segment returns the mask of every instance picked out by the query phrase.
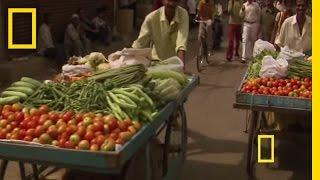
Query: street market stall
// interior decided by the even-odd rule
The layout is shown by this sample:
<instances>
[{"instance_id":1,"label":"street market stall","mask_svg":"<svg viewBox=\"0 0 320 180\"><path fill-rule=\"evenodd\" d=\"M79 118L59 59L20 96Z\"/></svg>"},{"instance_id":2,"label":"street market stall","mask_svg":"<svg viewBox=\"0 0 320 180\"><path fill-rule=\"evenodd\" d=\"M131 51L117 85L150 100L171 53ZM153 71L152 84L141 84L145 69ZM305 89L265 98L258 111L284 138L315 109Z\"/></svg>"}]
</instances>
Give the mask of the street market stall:
<instances>
[{"instance_id":1,"label":"street market stall","mask_svg":"<svg viewBox=\"0 0 320 180\"><path fill-rule=\"evenodd\" d=\"M239 88L236 93L236 99L234 104L234 108L247 110L251 113L248 119L249 123L247 158L247 173L252 176L254 172L255 165L258 159L257 144L258 135L275 135L275 138L281 138L293 135L301 135L301 133L276 129L268 129L265 116L265 112L280 113L286 113L291 115L285 121L290 121L290 117L294 116L298 114L304 116L304 120L307 121L310 119L312 112L312 105L311 101L312 95L312 59L298 53L290 51L285 48L279 53L274 50L262 50L256 54L247 71L244 78L241 83Z\"/></svg>"},{"instance_id":2,"label":"street market stall","mask_svg":"<svg viewBox=\"0 0 320 180\"><path fill-rule=\"evenodd\" d=\"M152 179L149 141L164 130L164 137L162 171L163 179L170 179L177 173L177 169L185 159L187 140L187 125L184 104L192 90L197 86L199 79L195 76L187 76L182 73L164 68L163 63L160 69L155 66L148 70L146 65L140 62L143 55L147 50L138 51L129 49L112 55L107 59L100 53L93 53L84 58L74 57L70 59L69 64L63 67L63 73L53 79L42 82L25 76L19 81L14 83L1 94L0 103L1 107L0 136L0 156L3 160L0 169L0 179L3 179L8 161L19 161L21 178L26 180L26 176L23 163L29 163L33 165L33 178L38 179L41 172L49 166L92 172L118 175L122 179L128 179L126 172L128 166L134 166L129 160L141 149L145 149L146 165L145 171L147 179ZM140 58L133 58L132 51L136 53Z\"/></svg>"}]
</instances>

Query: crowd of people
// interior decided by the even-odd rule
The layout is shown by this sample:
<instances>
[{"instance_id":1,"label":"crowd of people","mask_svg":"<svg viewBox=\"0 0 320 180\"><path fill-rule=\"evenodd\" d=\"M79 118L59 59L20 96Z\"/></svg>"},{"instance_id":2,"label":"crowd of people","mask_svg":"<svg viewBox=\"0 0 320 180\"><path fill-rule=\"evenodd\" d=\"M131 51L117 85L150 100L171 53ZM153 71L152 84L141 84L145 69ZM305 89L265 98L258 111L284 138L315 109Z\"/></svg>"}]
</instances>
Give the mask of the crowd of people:
<instances>
[{"instance_id":1,"label":"crowd of people","mask_svg":"<svg viewBox=\"0 0 320 180\"><path fill-rule=\"evenodd\" d=\"M226 60L230 61L238 59L244 64L252 57L252 53L255 41L259 39L273 43L278 50L281 47L287 46L291 49L303 52L311 51L311 20L310 16L311 10L310 3L306 0L299 0L295 3L290 0L266 0L262 1L256 0L229 0L227 9L224 11L228 16L228 43L226 55ZM153 47L153 58L158 59L164 59L174 54L170 51L180 54L181 59L184 59L180 52L186 50L189 29L195 26L194 18L200 20L199 29L199 41L205 33L210 53L214 50L220 47L221 39L223 30L221 21L222 13L222 6L212 0L185 0L186 7L182 8L179 0L154 0L153 5L153 11L145 19L142 25L139 37L132 45L137 48L148 46L151 42ZM65 31L63 44L56 44L51 34L50 25L50 15L46 14L42 16L40 28L38 34L38 51L39 55L60 59L66 59L71 56L84 56L90 52L91 43L98 40L107 46L111 40L111 30L105 19L105 8L98 8L96 15L92 20L88 17L84 9L80 8L71 17ZM121 8L134 8L136 5L136 0L121 2ZM300 1L303 2L303 7L298 6ZM240 53L240 43L242 43L242 53Z\"/></svg>"},{"instance_id":2,"label":"crowd of people","mask_svg":"<svg viewBox=\"0 0 320 180\"><path fill-rule=\"evenodd\" d=\"M63 44L54 39L52 35L51 28L51 14L45 14L41 15L40 23L41 22L38 32L38 41L37 43L38 55L58 60L58 65L62 65L69 57L74 56L83 56L87 54L91 51L91 43L99 41L105 45L109 45L112 37L110 28L107 23L105 19L105 14L106 10L105 6L97 9L96 16L92 19L89 18L83 8L79 8L70 18L70 20L65 30Z\"/></svg>"},{"instance_id":3,"label":"crowd of people","mask_svg":"<svg viewBox=\"0 0 320 180\"><path fill-rule=\"evenodd\" d=\"M276 1L272 0L259 1L251 0L247 0L247 2L243 2L242 0L229 0L228 9L229 18L228 47L226 58L230 62L234 57L239 58L239 53L240 41L242 41L242 51L241 62L244 63L252 57L252 53L255 41L259 39L273 43L278 50L282 47L287 46L291 49L301 52L306 52L311 51L311 17L310 19L311 7L307 8L310 4L306 1L296 1L296 7L295 9L293 1L287 0L280 0Z\"/></svg>"}]
</instances>

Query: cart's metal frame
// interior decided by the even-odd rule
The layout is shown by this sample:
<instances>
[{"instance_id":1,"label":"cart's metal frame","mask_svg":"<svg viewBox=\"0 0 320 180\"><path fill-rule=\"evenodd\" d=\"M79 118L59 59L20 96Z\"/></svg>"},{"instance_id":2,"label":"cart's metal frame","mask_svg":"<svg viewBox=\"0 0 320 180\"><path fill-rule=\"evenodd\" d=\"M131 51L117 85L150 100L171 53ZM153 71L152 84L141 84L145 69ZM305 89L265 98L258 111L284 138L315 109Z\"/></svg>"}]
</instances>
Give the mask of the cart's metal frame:
<instances>
[{"instance_id":1,"label":"cart's metal frame","mask_svg":"<svg viewBox=\"0 0 320 180\"><path fill-rule=\"evenodd\" d=\"M283 134L284 137L286 134L281 132L263 131L262 114L264 112L287 113L293 114L297 114L310 115L312 112L311 104L311 100L309 99L296 98L279 96L262 95L258 95L243 93L242 94L241 89L246 78L246 75L245 75L236 93L236 101L232 106L237 109L242 109L251 111L249 118L249 123L248 140L246 170L249 176L253 177L254 170L254 166L257 161L257 138L259 134L271 134L276 135Z\"/></svg>"},{"instance_id":2,"label":"cart's metal frame","mask_svg":"<svg viewBox=\"0 0 320 180\"><path fill-rule=\"evenodd\" d=\"M148 142L152 137L156 136L158 128L167 123L167 134L174 119L173 113L177 111L182 115L182 121L186 122L185 117L185 113L183 105L191 91L199 84L199 76L193 76L189 78L190 82L181 92L179 98L175 101L168 104L160 111L158 116L151 122L147 124L127 143L115 152L98 152L80 151L65 149L42 146L37 146L25 144L20 144L4 142L0 142L0 158L3 160L0 166L0 180L3 180L5 171L8 161L18 161L19 163L21 178L25 179L26 175L25 174L23 163L29 163L33 165L33 179L37 179L40 172L47 166L51 166L96 173L113 174L120 175L124 173L126 164L140 148L145 147L146 165L146 176L148 180L151 180L150 148ZM178 168L185 159L185 153L180 153L180 155L175 162L162 162L167 169L163 178L167 180L171 179ZM182 144L181 148L186 148L186 144ZM42 165L39 170L36 165ZM168 136L167 139L166 146L170 138ZM183 129L186 132L186 124ZM184 138L187 139L186 134L184 134ZM170 153L168 150L164 152ZM168 154L163 155L168 157Z\"/></svg>"}]
</instances>

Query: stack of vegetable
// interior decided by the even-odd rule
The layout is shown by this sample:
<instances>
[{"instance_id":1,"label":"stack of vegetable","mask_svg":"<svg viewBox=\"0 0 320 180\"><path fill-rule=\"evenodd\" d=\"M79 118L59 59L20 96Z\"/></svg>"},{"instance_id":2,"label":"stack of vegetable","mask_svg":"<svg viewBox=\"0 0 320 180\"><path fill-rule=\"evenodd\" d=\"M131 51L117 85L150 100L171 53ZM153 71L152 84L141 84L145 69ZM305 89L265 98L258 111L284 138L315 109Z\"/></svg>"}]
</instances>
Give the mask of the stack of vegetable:
<instances>
[{"instance_id":1,"label":"stack of vegetable","mask_svg":"<svg viewBox=\"0 0 320 180\"><path fill-rule=\"evenodd\" d=\"M114 116L91 113L82 114L71 111L61 112L52 111L45 105L38 108L31 108L31 109L24 107L20 104L0 106L0 140L4 139L9 140L20 140L48 145L51 145L62 148L96 151L112 151L116 150L117 145L122 145L131 139L141 128L141 123L127 119L123 121L118 121Z\"/></svg>"},{"instance_id":2,"label":"stack of vegetable","mask_svg":"<svg viewBox=\"0 0 320 180\"><path fill-rule=\"evenodd\" d=\"M147 75L153 78L152 79L147 85L146 85L144 89L153 99L157 104L160 107L166 104L167 102L175 100L179 95L181 90L186 84L188 80L184 74L169 70L148 70Z\"/></svg>"},{"instance_id":3,"label":"stack of vegetable","mask_svg":"<svg viewBox=\"0 0 320 180\"><path fill-rule=\"evenodd\" d=\"M137 82L144 78L146 70L144 66L140 64L136 64L138 65L134 65L122 67L117 69L113 69L102 71L100 71L96 73L92 76L88 78L90 80L94 80L100 82L104 82L113 83L115 86L120 87L126 85L132 84Z\"/></svg>"},{"instance_id":4,"label":"stack of vegetable","mask_svg":"<svg viewBox=\"0 0 320 180\"><path fill-rule=\"evenodd\" d=\"M140 118L147 121L152 120L152 116L156 114L154 103L148 95L143 92L143 86L135 84L122 88L113 88L112 84L104 83L100 83L92 80L90 81L77 81L71 84L49 83L42 86L26 100L24 104L31 107L39 107L43 104L46 104L54 110L59 111L63 111L72 110L78 112L91 112L108 114L112 114L118 118L116 119L122 120L128 118L137 120Z\"/></svg>"},{"instance_id":5,"label":"stack of vegetable","mask_svg":"<svg viewBox=\"0 0 320 180\"><path fill-rule=\"evenodd\" d=\"M9 104L18 102L22 102L25 100L37 90L42 84L42 83L34 79L27 77L22 77L21 80L14 83L8 88L3 92L1 93L0 104L1 105Z\"/></svg>"},{"instance_id":6,"label":"stack of vegetable","mask_svg":"<svg viewBox=\"0 0 320 180\"><path fill-rule=\"evenodd\" d=\"M259 77L259 75L261 68L263 58L268 55L274 57L272 58L276 58L278 56L278 52L271 51L267 50L264 50L251 61L249 65L248 73L247 77L250 78L255 78Z\"/></svg>"},{"instance_id":7,"label":"stack of vegetable","mask_svg":"<svg viewBox=\"0 0 320 180\"><path fill-rule=\"evenodd\" d=\"M302 59L296 59L289 62L288 75L290 77L307 77L311 78L312 76L312 66L311 61L306 60Z\"/></svg>"}]
</instances>

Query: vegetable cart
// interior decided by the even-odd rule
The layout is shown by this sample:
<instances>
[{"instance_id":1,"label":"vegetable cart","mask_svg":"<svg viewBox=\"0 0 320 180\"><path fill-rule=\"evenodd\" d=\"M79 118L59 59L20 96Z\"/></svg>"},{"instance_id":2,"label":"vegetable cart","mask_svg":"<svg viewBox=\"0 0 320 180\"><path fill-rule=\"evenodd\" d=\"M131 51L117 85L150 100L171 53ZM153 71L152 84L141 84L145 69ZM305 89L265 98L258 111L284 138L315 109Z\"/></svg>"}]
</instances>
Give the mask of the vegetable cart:
<instances>
[{"instance_id":1,"label":"vegetable cart","mask_svg":"<svg viewBox=\"0 0 320 180\"><path fill-rule=\"evenodd\" d=\"M44 146L21 143L16 143L0 142L0 156L3 160L1 165L0 174L0 179L3 179L6 165L8 161L18 161L20 165L20 171L22 179L26 179L23 163L29 163L33 165L33 178L38 180L38 173L46 167L51 166L97 173L113 174L121 176L121 179L129 179L126 176L126 167L130 166L130 160L142 147L146 147L145 154L146 158L145 167L145 171L147 179L151 180L150 149L148 142L151 138L157 136L158 132L164 130L165 132L165 140L163 154L163 179L171 179L174 174L185 158L187 141L187 125L184 104L191 91L197 86L199 79L196 75L188 78L189 82L187 86L182 90L178 99L167 104L159 113L152 122L145 125L132 139L115 151L111 152L98 152L80 151ZM41 165L39 169L37 165Z\"/></svg>"},{"instance_id":2,"label":"vegetable cart","mask_svg":"<svg viewBox=\"0 0 320 180\"><path fill-rule=\"evenodd\" d=\"M255 94L245 93L241 91L246 78L246 75L241 83L240 87L236 93L236 98L235 102L233 106L238 109L243 109L251 111L248 121L249 121L248 143L247 156L247 162L246 169L248 174L252 177L254 170L254 166L257 161L257 138L259 134L267 134L274 135L277 137L282 136L293 135L296 133L285 132L281 132L266 130L264 129L263 112L272 112L296 114L300 114L308 116L312 113L311 106L311 99L282 96Z\"/></svg>"}]
</instances>

